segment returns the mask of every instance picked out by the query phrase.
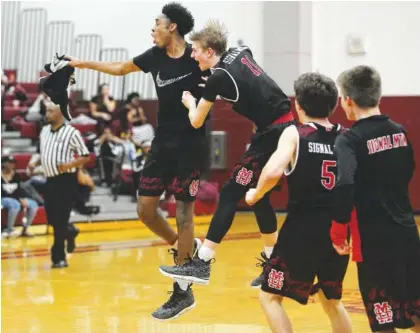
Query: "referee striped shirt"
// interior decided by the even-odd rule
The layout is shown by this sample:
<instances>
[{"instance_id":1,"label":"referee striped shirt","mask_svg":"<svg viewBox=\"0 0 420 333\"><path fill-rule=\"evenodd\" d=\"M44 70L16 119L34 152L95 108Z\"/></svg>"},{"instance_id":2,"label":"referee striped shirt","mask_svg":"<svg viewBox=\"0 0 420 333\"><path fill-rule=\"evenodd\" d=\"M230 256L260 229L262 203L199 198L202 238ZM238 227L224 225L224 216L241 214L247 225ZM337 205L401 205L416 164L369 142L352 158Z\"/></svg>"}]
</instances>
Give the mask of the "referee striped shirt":
<instances>
[{"instance_id":1,"label":"referee striped shirt","mask_svg":"<svg viewBox=\"0 0 420 333\"><path fill-rule=\"evenodd\" d=\"M40 146L41 164L44 170L46 177L52 177L60 175L61 173L58 168L59 165L65 163L71 163L74 159L74 155L77 154L80 156L88 156L89 152L79 131L70 125L68 124L63 124L60 128L53 130L51 129L51 125L44 126L40 135ZM72 168L63 173L72 173L76 172L76 168Z\"/></svg>"}]
</instances>

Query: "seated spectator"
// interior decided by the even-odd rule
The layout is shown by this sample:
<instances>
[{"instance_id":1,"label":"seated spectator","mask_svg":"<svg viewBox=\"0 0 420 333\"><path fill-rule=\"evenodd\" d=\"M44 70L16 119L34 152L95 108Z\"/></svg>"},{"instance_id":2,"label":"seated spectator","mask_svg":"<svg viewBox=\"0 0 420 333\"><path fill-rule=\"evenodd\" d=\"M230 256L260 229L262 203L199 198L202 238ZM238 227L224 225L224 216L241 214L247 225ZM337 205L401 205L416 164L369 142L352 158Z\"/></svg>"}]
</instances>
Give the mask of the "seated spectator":
<instances>
[{"instance_id":1,"label":"seated spectator","mask_svg":"<svg viewBox=\"0 0 420 333\"><path fill-rule=\"evenodd\" d=\"M140 95L134 91L133 93L129 94L120 117L121 128L122 132L128 132L132 127L139 124L145 123L147 120L145 116L144 111L140 104Z\"/></svg>"},{"instance_id":2,"label":"seated spectator","mask_svg":"<svg viewBox=\"0 0 420 333\"><path fill-rule=\"evenodd\" d=\"M28 228L31 224L36 214L38 207L38 205L35 200L30 199L26 197L26 193L22 190L21 185L20 177L15 171L15 159L11 156L6 156L2 158L1 204L3 208L7 209L7 229L2 233L2 237L6 238L17 235L17 232L13 230L17 217L22 207L24 209L26 214L22 231L20 236L32 236L28 231Z\"/></svg>"},{"instance_id":3,"label":"seated spectator","mask_svg":"<svg viewBox=\"0 0 420 333\"><path fill-rule=\"evenodd\" d=\"M119 156L124 149L124 140L120 138L113 134L110 127L105 127L103 134L99 137L98 141L99 145L100 156L99 163L101 178L101 182L105 182L108 186L112 186L113 182L113 175L115 160L116 156Z\"/></svg>"},{"instance_id":4,"label":"seated spectator","mask_svg":"<svg viewBox=\"0 0 420 333\"><path fill-rule=\"evenodd\" d=\"M13 95L13 105L16 106L21 106L23 102L27 101L28 99L27 93L25 89L20 85L16 82L16 77L14 73L13 72L9 74L8 81L5 91L5 95Z\"/></svg>"},{"instance_id":5,"label":"seated spectator","mask_svg":"<svg viewBox=\"0 0 420 333\"><path fill-rule=\"evenodd\" d=\"M91 117L97 120L97 131L100 136L104 132L105 127L110 125L112 121L113 117L113 113L116 107L116 102L110 94L109 90L109 86L106 84L99 85L98 96L94 96L89 104L89 108Z\"/></svg>"}]
</instances>

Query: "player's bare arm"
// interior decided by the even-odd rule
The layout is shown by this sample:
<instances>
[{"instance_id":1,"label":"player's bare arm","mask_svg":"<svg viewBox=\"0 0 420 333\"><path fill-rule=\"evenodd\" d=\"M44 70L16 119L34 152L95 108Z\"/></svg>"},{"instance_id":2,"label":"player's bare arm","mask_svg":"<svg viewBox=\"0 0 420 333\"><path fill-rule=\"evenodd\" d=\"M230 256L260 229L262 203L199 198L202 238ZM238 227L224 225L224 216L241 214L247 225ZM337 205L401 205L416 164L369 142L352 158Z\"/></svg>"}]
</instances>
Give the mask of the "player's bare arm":
<instances>
[{"instance_id":1,"label":"player's bare arm","mask_svg":"<svg viewBox=\"0 0 420 333\"><path fill-rule=\"evenodd\" d=\"M278 183L288 165L292 162L297 148L298 140L297 130L295 126L288 126L280 137L277 149L272 155L263 169L257 185L257 189L250 189L246 195L246 201L249 205L253 205L257 202Z\"/></svg>"},{"instance_id":2,"label":"player's bare arm","mask_svg":"<svg viewBox=\"0 0 420 333\"><path fill-rule=\"evenodd\" d=\"M202 127L209 112L213 104L213 102L208 101L202 98L199 102L198 107L196 104L196 100L192 94L188 91L184 91L182 97L182 101L185 107L189 109L189 114L188 114L190 122L193 127L197 129Z\"/></svg>"},{"instance_id":3,"label":"player's bare arm","mask_svg":"<svg viewBox=\"0 0 420 333\"><path fill-rule=\"evenodd\" d=\"M116 76L120 76L135 72L142 71L139 67L135 65L132 59L124 61L116 62L108 62L88 61L84 61L71 56L66 56L66 58L70 60L69 65L76 68L85 69L89 69Z\"/></svg>"}]
</instances>

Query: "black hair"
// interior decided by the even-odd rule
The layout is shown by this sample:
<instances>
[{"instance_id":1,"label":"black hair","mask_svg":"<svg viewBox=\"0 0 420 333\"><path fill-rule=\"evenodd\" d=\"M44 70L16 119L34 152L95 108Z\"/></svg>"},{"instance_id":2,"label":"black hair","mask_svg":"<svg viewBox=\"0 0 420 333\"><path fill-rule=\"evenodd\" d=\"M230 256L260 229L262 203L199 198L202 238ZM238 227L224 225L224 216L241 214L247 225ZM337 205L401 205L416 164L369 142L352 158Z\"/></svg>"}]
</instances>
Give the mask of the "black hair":
<instances>
[{"instance_id":1,"label":"black hair","mask_svg":"<svg viewBox=\"0 0 420 333\"><path fill-rule=\"evenodd\" d=\"M338 79L338 83L343 97L350 97L359 107L363 109L375 107L379 104L382 92L381 81L381 76L374 68L367 66L357 66L341 73Z\"/></svg>"},{"instance_id":2,"label":"black hair","mask_svg":"<svg viewBox=\"0 0 420 333\"><path fill-rule=\"evenodd\" d=\"M138 98L140 99L140 97L139 93L135 92L131 92L133 93L128 94L126 101L126 103L131 103L132 99L137 97Z\"/></svg>"},{"instance_id":3,"label":"black hair","mask_svg":"<svg viewBox=\"0 0 420 333\"><path fill-rule=\"evenodd\" d=\"M175 2L172 2L165 5L162 9L162 13L173 23L177 24L177 30L180 36L184 37L187 34L193 29L194 25L194 19L190 11L185 7L180 4Z\"/></svg>"},{"instance_id":4,"label":"black hair","mask_svg":"<svg viewBox=\"0 0 420 333\"><path fill-rule=\"evenodd\" d=\"M307 115L314 118L325 118L331 115L337 105L338 95L338 91L334 81L330 78L322 74L313 72L311 73L306 73L300 76L294 83L294 88L297 102Z\"/></svg>"}]
</instances>

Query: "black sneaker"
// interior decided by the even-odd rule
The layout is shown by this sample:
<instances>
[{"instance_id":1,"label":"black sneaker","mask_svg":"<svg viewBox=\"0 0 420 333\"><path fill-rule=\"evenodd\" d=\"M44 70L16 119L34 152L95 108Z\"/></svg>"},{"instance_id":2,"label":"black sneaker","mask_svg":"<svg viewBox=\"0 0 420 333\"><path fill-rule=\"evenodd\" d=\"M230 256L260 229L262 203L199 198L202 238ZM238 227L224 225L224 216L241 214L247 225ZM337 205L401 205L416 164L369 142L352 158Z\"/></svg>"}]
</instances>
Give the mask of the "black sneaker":
<instances>
[{"instance_id":1,"label":"black sneaker","mask_svg":"<svg viewBox=\"0 0 420 333\"><path fill-rule=\"evenodd\" d=\"M169 300L158 309L152 313L152 317L158 320L163 321L173 319L175 319L181 315L195 307L195 299L190 285L186 291L184 291L179 287L178 283L174 283L173 287L173 291L168 292L168 294L171 294Z\"/></svg>"},{"instance_id":2,"label":"black sneaker","mask_svg":"<svg viewBox=\"0 0 420 333\"><path fill-rule=\"evenodd\" d=\"M262 269L262 273L256 278L250 284L252 288L260 288L263 282L264 276L264 269L266 266L269 260L270 259L266 256L265 252L262 252L261 255L262 259L260 258L255 258L259 261L256 265L257 267L261 267Z\"/></svg>"},{"instance_id":3,"label":"black sneaker","mask_svg":"<svg viewBox=\"0 0 420 333\"><path fill-rule=\"evenodd\" d=\"M202 244L201 240L197 238L194 238L194 246L192 258L197 258L198 256L198 251L200 248ZM174 263L177 264L178 249L172 248L167 251L173 256Z\"/></svg>"},{"instance_id":4,"label":"black sneaker","mask_svg":"<svg viewBox=\"0 0 420 333\"><path fill-rule=\"evenodd\" d=\"M72 253L75 249L76 248L75 239L78 235L80 231L80 230L73 225L69 226L67 242L67 253Z\"/></svg>"},{"instance_id":5,"label":"black sneaker","mask_svg":"<svg viewBox=\"0 0 420 333\"><path fill-rule=\"evenodd\" d=\"M62 260L58 262L52 264L51 268L55 268L53 269L59 268L63 268L68 267L68 263L64 260Z\"/></svg>"},{"instance_id":6,"label":"black sneaker","mask_svg":"<svg viewBox=\"0 0 420 333\"><path fill-rule=\"evenodd\" d=\"M213 259L207 262L198 258L196 258L188 261L184 264L180 266L160 266L160 272L164 275L176 279L187 281L192 283L208 285L210 276L210 264L215 261Z\"/></svg>"}]
</instances>

